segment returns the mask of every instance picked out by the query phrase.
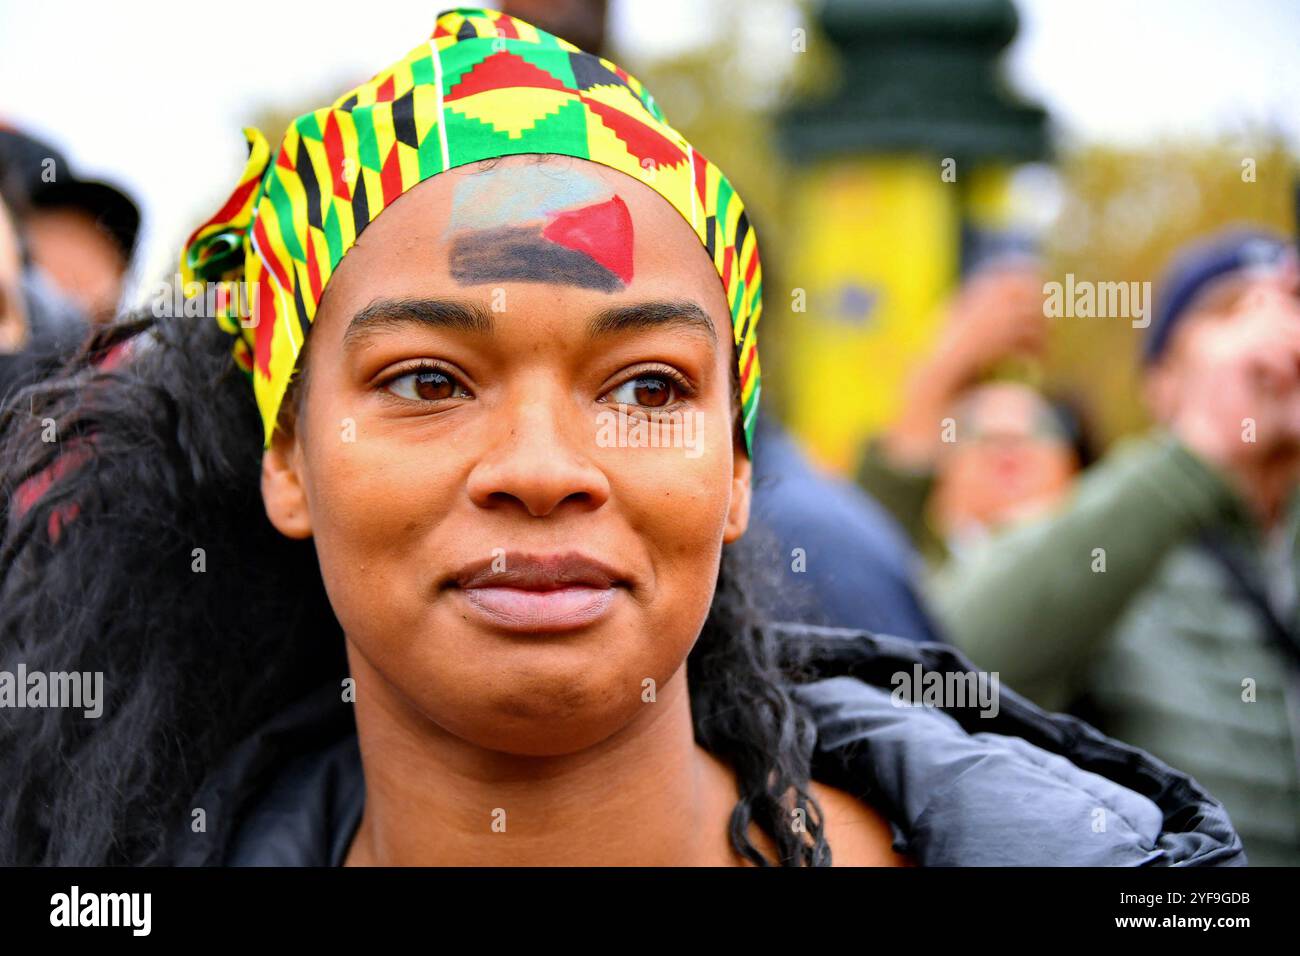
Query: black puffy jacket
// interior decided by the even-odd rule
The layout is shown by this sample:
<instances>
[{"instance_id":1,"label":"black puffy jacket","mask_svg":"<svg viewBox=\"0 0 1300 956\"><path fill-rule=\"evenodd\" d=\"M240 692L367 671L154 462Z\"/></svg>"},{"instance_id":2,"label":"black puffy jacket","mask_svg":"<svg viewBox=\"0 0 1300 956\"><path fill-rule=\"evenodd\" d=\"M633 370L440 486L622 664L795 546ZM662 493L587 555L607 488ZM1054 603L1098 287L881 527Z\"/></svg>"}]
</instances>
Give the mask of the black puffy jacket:
<instances>
[{"instance_id":1,"label":"black puffy jacket","mask_svg":"<svg viewBox=\"0 0 1300 956\"><path fill-rule=\"evenodd\" d=\"M901 705L903 677L968 673L974 668L952 648L840 629L786 624L777 626L786 639L810 651L811 679L794 687L791 693L814 715L818 736L812 776L866 799L892 822L896 848L924 865L1208 866L1245 864L1242 845L1222 806L1189 777L1069 716L1047 713L1002 687L996 708ZM351 705L341 703L339 687L331 685L283 712L237 748L201 788L191 805L206 809L207 832L193 833L186 820L177 830L169 858L180 865L341 865L360 819L365 786Z\"/></svg>"}]
</instances>

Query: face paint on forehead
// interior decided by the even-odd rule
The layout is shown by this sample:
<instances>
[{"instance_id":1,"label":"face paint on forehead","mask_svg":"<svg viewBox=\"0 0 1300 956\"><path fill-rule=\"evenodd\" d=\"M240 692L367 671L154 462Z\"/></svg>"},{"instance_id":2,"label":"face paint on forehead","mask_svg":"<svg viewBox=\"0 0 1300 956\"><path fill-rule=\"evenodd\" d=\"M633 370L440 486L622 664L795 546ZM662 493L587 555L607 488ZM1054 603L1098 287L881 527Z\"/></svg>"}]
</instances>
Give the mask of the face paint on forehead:
<instances>
[{"instance_id":1,"label":"face paint on forehead","mask_svg":"<svg viewBox=\"0 0 1300 956\"><path fill-rule=\"evenodd\" d=\"M458 181L454 189L451 214L445 238L462 231L504 227L543 218L549 213L591 203L611 197L612 189L598 178L569 169L547 166L530 165L491 169L464 177Z\"/></svg>"},{"instance_id":2,"label":"face paint on forehead","mask_svg":"<svg viewBox=\"0 0 1300 956\"><path fill-rule=\"evenodd\" d=\"M626 287L633 277L633 225L627 206L612 188L597 179L564 170L518 167L507 170L491 170L463 180L456 187L448 233L452 238L449 273L462 286L507 281L530 281L565 284L612 293Z\"/></svg>"}]
</instances>

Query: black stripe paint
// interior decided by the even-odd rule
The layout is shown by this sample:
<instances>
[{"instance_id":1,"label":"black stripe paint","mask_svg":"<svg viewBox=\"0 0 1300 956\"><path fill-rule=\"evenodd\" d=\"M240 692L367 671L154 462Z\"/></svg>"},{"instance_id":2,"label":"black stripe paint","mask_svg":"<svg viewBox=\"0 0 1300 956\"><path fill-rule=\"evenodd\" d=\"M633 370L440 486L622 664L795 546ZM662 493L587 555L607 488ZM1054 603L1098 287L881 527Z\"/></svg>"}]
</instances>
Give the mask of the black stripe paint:
<instances>
[{"instance_id":1,"label":"black stripe paint","mask_svg":"<svg viewBox=\"0 0 1300 956\"><path fill-rule=\"evenodd\" d=\"M507 281L538 282L569 285L606 292L617 292L625 287L620 277L584 253L558 245L542 237L538 228L506 227L463 233L454 240L450 254L450 269L453 279L464 286Z\"/></svg>"}]
</instances>

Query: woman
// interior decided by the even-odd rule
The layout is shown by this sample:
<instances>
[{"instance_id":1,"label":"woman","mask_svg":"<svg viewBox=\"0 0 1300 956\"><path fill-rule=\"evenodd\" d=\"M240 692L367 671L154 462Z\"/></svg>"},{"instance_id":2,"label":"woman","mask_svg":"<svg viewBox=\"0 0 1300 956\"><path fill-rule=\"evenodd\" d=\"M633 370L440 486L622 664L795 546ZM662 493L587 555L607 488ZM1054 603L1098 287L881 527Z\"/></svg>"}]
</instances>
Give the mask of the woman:
<instances>
[{"instance_id":1,"label":"woman","mask_svg":"<svg viewBox=\"0 0 1300 956\"><path fill-rule=\"evenodd\" d=\"M498 12L461 10L441 16L432 40L331 107L297 120L274 155L256 134L246 175L222 211L192 237L184 262L199 277L247 282L249 315L228 295L218 323L146 318L100 336L82 364L9 408L4 479L12 501L0 564L4 656L34 670L104 670L106 702L100 722L53 710L13 710L1 768L13 786L0 820L5 862L796 865L1007 862L1210 863L1239 861L1240 846L1219 807L1189 780L1067 718L1048 717L1008 693L975 707L901 708L897 680L965 668L949 651L847 631L767 625L749 609L764 565L740 547L748 523L760 276L754 236L727 180L663 122L648 93L618 68ZM93 364L110 347L120 364L109 374ZM40 441L44 421L56 424L58 442Z\"/></svg>"}]
</instances>

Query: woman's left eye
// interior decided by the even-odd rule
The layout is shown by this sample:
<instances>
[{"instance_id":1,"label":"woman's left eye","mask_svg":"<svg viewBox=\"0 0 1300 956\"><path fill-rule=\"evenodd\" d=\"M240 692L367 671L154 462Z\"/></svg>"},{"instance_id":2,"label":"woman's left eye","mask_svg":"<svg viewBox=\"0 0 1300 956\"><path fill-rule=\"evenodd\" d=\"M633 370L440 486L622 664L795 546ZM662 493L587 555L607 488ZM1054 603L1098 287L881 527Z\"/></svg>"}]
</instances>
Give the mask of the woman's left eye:
<instances>
[{"instance_id":1,"label":"woman's left eye","mask_svg":"<svg viewBox=\"0 0 1300 956\"><path fill-rule=\"evenodd\" d=\"M655 408L670 405L678 396L678 386L671 378L662 374L654 373L639 375L616 387L608 393L612 401L621 404Z\"/></svg>"},{"instance_id":2,"label":"woman's left eye","mask_svg":"<svg viewBox=\"0 0 1300 956\"><path fill-rule=\"evenodd\" d=\"M468 398L473 397L464 386L451 374L435 368L420 368L397 377L386 383L385 388L399 397L414 401L439 401L454 398Z\"/></svg>"}]
</instances>

